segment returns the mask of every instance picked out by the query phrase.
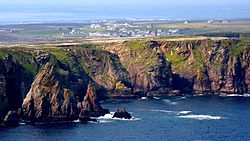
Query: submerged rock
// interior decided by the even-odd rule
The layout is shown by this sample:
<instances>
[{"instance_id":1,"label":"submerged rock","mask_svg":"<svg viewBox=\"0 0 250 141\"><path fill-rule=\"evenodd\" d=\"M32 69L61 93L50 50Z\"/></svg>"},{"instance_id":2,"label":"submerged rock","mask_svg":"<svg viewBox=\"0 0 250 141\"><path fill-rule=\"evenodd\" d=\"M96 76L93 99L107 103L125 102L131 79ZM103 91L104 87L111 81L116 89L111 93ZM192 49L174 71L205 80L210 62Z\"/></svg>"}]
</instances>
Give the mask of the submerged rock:
<instances>
[{"instance_id":1,"label":"submerged rock","mask_svg":"<svg viewBox=\"0 0 250 141\"><path fill-rule=\"evenodd\" d=\"M113 116L113 118L118 118L131 119L132 118L131 114L130 114L124 109L117 109Z\"/></svg>"}]
</instances>

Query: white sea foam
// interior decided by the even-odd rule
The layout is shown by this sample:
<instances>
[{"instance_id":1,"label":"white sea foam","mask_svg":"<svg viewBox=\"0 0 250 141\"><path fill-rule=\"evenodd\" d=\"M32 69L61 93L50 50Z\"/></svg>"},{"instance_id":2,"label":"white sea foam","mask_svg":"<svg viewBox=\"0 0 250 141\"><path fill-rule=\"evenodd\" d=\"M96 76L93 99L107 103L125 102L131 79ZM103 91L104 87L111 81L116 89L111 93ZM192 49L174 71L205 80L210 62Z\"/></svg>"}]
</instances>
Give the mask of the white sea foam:
<instances>
[{"instance_id":1,"label":"white sea foam","mask_svg":"<svg viewBox=\"0 0 250 141\"><path fill-rule=\"evenodd\" d=\"M21 125L26 125L26 123L22 122L18 123Z\"/></svg>"},{"instance_id":2,"label":"white sea foam","mask_svg":"<svg viewBox=\"0 0 250 141\"><path fill-rule=\"evenodd\" d=\"M234 94L228 94L227 97L240 97L244 95Z\"/></svg>"},{"instance_id":3,"label":"white sea foam","mask_svg":"<svg viewBox=\"0 0 250 141\"><path fill-rule=\"evenodd\" d=\"M183 118L191 119L202 120L219 120L224 119L222 117L218 116L204 115L181 115L183 116L178 116L176 117Z\"/></svg>"},{"instance_id":4,"label":"white sea foam","mask_svg":"<svg viewBox=\"0 0 250 141\"><path fill-rule=\"evenodd\" d=\"M177 115L185 115L191 113L193 111L180 111L180 113L179 111Z\"/></svg>"},{"instance_id":5,"label":"white sea foam","mask_svg":"<svg viewBox=\"0 0 250 141\"><path fill-rule=\"evenodd\" d=\"M158 97L154 97L152 98L157 100L162 99Z\"/></svg>"},{"instance_id":6,"label":"white sea foam","mask_svg":"<svg viewBox=\"0 0 250 141\"><path fill-rule=\"evenodd\" d=\"M92 122L95 123L109 123L113 121L103 120L101 120L97 122Z\"/></svg>"},{"instance_id":7,"label":"white sea foam","mask_svg":"<svg viewBox=\"0 0 250 141\"><path fill-rule=\"evenodd\" d=\"M116 120L129 121L141 120L142 119L131 116L133 117L131 119L119 118L113 118L114 112L110 112L109 114L106 114L103 116L96 118L98 122L102 123L111 122L112 120Z\"/></svg>"},{"instance_id":8,"label":"white sea foam","mask_svg":"<svg viewBox=\"0 0 250 141\"><path fill-rule=\"evenodd\" d=\"M243 97L245 95L233 94L221 94L218 96L223 97Z\"/></svg>"},{"instance_id":9,"label":"white sea foam","mask_svg":"<svg viewBox=\"0 0 250 141\"><path fill-rule=\"evenodd\" d=\"M147 97L141 97L142 100L147 100L149 98Z\"/></svg>"},{"instance_id":10,"label":"white sea foam","mask_svg":"<svg viewBox=\"0 0 250 141\"><path fill-rule=\"evenodd\" d=\"M73 122L77 123L82 121L78 120L80 119L72 121Z\"/></svg>"},{"instance_id":11,"label":"white sea foam","mask_svg":"<svg viewBox=\"0 0 250 141\"><path fill-rule=\"evenodd\" d=\"M244 97L250 97L250 94L243 94Z\"/></svg>"},{"instance_id":12,"label":"white sea foam","mask_svg":"<svg viewBox=\"0 0 250 141\"><path fill-rule=\"evenodd\" d=\"M178 102L173 102L173 101L166 99L164 99L162 100L168 104L172 105L176 105L177 103Z\"/></svg>"},{"instance_id":13,"label":"white sea foam","mask_svg":"<svg viewBox=\"0 0 250 141\"><path fill-rule=\"evenodd\" d=\"M178 113L176 111L172 111L164 110L149 110L153 112L157 112L170 113Z\"/></svg>"},{"instance_id":14,"label":"white sea foam","mask_svg":"<svg viewBox=\"0 0 250 141\"><path fill-rule=\"evenodd\" d=\"M178 116L182 115L186 115L192 112L193 111L175 111L161 110L151 110L149 111L156 112L168 113L173 114Z\"/></svg>"},{"instance_id":15,"label":"white sea foam","mask_svg":"<svg viewBox=\"0 0 250 141\"><path fill-rule=\"evenodd\" d=\"M98 117L97 119L112 119L114 112L112 112L107 114L106 114L103 116Z\"/></svg>"},{"instance_id":16,"label":"white sea foam","mask_svg":"<svg viewBox=\"0 0 250 141\"><path fill-rule=\"evenodd\" d=\"M200 93L198 94L193 95L195 96L204 96L204 94Z\"/></svg>"}]
</instances>

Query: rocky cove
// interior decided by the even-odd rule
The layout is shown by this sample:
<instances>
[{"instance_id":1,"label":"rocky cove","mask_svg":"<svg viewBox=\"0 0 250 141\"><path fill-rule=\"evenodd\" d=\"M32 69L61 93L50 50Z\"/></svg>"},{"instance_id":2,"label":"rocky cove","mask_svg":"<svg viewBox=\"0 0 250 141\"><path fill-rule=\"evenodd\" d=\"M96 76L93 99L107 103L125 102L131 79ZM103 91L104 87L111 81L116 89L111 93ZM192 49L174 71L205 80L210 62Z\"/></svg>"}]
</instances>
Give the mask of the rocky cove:
<instances>
[{"instance_id":1,"label":"rocky cove","mask_svg":"<svg viewBox=\"0 0 250 141\"><path fill-rule=\"evenodd\" d=\"M86 121L91 117L96 117L104 115L110 111L101 107L99 101L114 98L127 98L160 96L167 95L214 94L236 94L245 95L250 94L250 40L246 38L213 40L209 39L179 40L170 41L162 38L155 40L146 39L140 40L131 40L120 42L68 44L36 44L32 46L28 45L18 45L7 47L1 47L0 52L0 118L2 122L10 122L14 119L20 118L25 121L34 122L51 122L79 120Z\"/></svg>"}]
</instances>

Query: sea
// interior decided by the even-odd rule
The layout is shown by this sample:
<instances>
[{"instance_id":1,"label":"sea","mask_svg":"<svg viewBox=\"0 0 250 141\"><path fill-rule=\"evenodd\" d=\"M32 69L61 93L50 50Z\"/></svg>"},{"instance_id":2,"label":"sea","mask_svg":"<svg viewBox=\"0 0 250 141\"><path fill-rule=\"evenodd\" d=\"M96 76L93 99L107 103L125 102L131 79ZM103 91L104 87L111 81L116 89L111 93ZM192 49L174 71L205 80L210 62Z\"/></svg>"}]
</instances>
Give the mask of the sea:
<instances>
[{"instance_id":1,"label":"sea","mask_svg":"<svg viewBox=\"0 0 250 141\"><path fill-rule=\"evenodd\" d=\"M17 140L24 141L28 140L41 141L92 141L176 141L246 141L250 140L250 109L250 97L242 97L233 95L232 97L210 96L188 96L166 97L155 97L150 99L144 98L136 99L110 100L102 102L102 107L110 109L111 113L99 118L97 118L98 122L81 123L78 121L63 123L39 124L31 125L23 123L19 126L10 128L4 128L0 129L0 140ZM118 108L124 108L132 114L133 118L129 120L112 118L112 113Z\"/></svg>"},{"instance_id":2,"label":"sea","mask_svg":"<svg viewBox=\"0 0 250 141\"><path fill-rule=\"evenodd\" d=\"M240 5L218 6L215 4L204 6L186 6L181 4L176 6L156 5L141 5L134 6L114 5L108 6L102 5L96 6L92 6L62 5L0 5L0 25L11 24L18 24L41 23L86 23L94 21L109 20L170 20L205 20L228 19L241 19L250 18L250 10L249 5Z\"/></svg>"}]
</instances>

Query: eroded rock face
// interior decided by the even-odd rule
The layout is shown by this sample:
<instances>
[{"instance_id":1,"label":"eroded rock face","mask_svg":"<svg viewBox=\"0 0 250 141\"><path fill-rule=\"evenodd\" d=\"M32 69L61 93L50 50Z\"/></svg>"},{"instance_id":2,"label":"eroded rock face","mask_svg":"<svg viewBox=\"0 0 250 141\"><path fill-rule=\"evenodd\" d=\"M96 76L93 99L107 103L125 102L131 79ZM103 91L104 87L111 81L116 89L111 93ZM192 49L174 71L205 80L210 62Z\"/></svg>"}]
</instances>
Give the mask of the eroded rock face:
<instances>
[{"instance_id":1,"label":"eroded rock face","mask_svg":"<svg viewBox=\"0 0 250 141\"><path fill-rule=\"evenodd\" d=\"M78 104L80 104L80 106L81 112L79 116L84 118L84 117L88 116L86 117L96 117L103 116L108 113L109 113L109 110L105 109L102 108L99 102L100 100L97 95L95 87L94 88L93 84L89 84L87 90L86 94L82 102Z\"/></svg>"},{"instance_id":2,"label":"eroded rock face","mask_svg":"<svg viewBox=\"0 0 250 141\"><path fill-rule=\"evenodd\" d=\"M17 110L21 105L23 99L25 95L23 88L24 84L24 80L25 81L23 76L24 74L22 67L11 55L7 55L4 60L5 71L6 85L6 90L9 103L10 109Z\"/></svg>"},{"instance_id":3,"label":"eroded rock face","mask_svg":"<svg viewBox=\"0 0 250 141\"><path fill-rule=\"evenodd\" d=\"M239 44L240 44L238 40L226 40L220 41L204 40L199 41L188 41L166 42L162 42L160 46L165 53L170 62L172 62L172 68L174 73L173 82L173 89L186 90L194 91L200 93L236 93L238 94L249 93L249 83L248 79L249 75L249 48L250 47L246 46L243 51L239 48Z\"/></svg>"},{"instance_id":4,"label":"eroded rock face","mask_svg":"<svg viewBox=\"0 0 250 141\"><path fill-rule=\"evenodd\" d=\"M127 42L120 44L112 46L102 46L101 49L107 50L118 55L120 59L123 66L128 70L132 83L133 93L137 94L148 95L148 96L162 94L166 93L172 85L172 79L171 66L166 60L164 54L159 46L158 42L156 41L143 42L137 41L139 42Z\"/></svg>"},{"instance_id":5,"label":"eroded rock face","mask_svg":"<svg viewBox=\"0 0 250 141\"><path fill-rule=\"evenodd\" d=\"M245 90L243 91L250 93L250 45L247 45L244 50L244 51L242 55L242 60L243 60L241 64L242 64L242 68L244 73L243 75L244 75L245 86Z\"/></svg>"},{"instance_id":6,"label":"eroded rock face","mask_svg":"<svg viewBox=\"0 0 250 141\"><path fill-rule=\"evenodd\" d=\"M23 102L22 108L23 112L23 118L27 120L45 122L50 121L73 120L78 118L79 110L77 107L77 102L81 95L77 92L82 90L82 93L84 93L84 81L73 74L68 70L59 66L58 64L54 65L48 62L41 70L36 77L32 84L31 88ZM82 83L83 87L78 87L78 90L74 89L77 86L79 86L79 83Z\"/></svg>"},{"instance_id":7,"label":"eroded rock face","mask_svg":"<svg viewBox=\"0 0 250 141\"><path fill-rule=\"evenodd\" d=\"M9 108L8 100L6 90L6 80L5 75L1 74L0 75L0 118L2 119L4 115ZM2 71L2 70L0 71L1 73ZM1 66L0 69L2 68Z\"/></svg>"},{"instance_id":8,"label":"eroded rock face","mask_svg":"<svg viewBox=\"0 0 250 141\"><path fill-rule=\"evenodd\" d=\"M99 86L100 87L96 88L99 94L105 92L103 93L108 93L108 95L113 95L116 91L116 87L117 83L122 83L124 86L124 91L126 91L126 93L115 93L119 96L126 95L128 95L132 93L131 89L132 91L131 79L130 79L128 71L122 66L118 57L118 56L112 53L106 51L98 50L82 50L72 49L72 54L76 57L82 68L86 71L88 75L95 83L99 85Z\"/></svg>"},{"instance_id":9,"label":"eroded rock face","mask_svg":"<svg viewBox=\"0 0 250 141\"><path fill-rule=\"evenodd\" d=\"M72 73L67 67L63 67L59 62L57 64L47 63L41 70L36 77L33 83L29 92L24 100L22 107L22 117L26 120L35 122L37 121L41 122L62 121L70 121L75 120L79 118L83 121L88 120L90 116L99 116L104 115L109 111L104 109L100 106L98 97L92 86L88 85L88 88L84 77L78 74Z\"/></svg>"},{"instance_id":10,"label":"eroded rock face","mask_svg":"<svg viewBox=\"0 0 250 141\"><path fill-rule=\"evenodd\" d=\"M7 56L6 56L0 60L0 119L3 119L4 115L10 110L16 110L19 108L20 108L24 95L24 90L23 86L24 82L23 75L23 70L21 66L12 56L8 54Z\"/></svg>"},{"instance_id":11,"label":"eroded rock face","mask_svg":"<svg viewBox=\"0 0 250 141\"><path fill-rule=\"evenodd\" d=\"M202 69L198 69L197 72L197 74L195 78L194 83L193 89L197 91L198 93L199 91L202 92L211 90L211 81L208 74L208 71L206 66L203 66Z\"/></svg>"}]
</instances>

